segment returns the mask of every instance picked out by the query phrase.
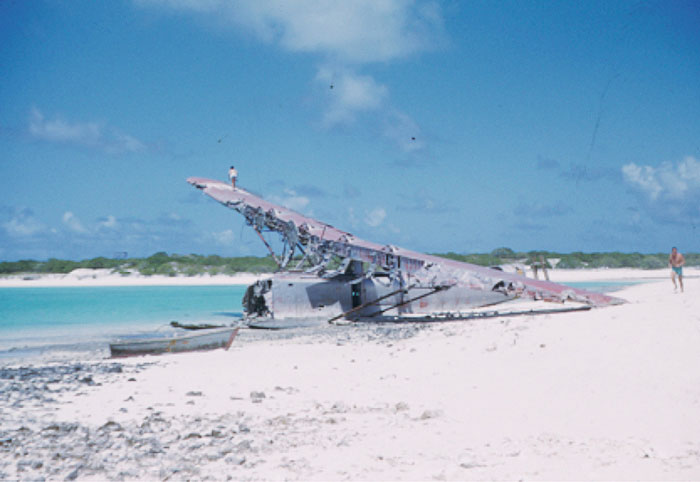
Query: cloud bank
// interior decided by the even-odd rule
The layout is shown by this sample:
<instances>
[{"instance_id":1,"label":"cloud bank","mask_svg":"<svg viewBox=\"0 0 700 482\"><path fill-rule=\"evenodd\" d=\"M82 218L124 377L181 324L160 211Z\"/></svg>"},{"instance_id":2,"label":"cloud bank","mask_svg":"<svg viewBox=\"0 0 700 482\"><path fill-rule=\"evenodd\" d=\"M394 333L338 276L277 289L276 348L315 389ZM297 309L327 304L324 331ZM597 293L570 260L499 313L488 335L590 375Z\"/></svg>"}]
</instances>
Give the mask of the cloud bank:
<instances>
[{"instance_id":1,"label":"cloud bank","mask_svg":"<svg viewBox=\"0 0 700 482\"><path fill-rule=\"evenodd\" d=\"M63 214L62 220L63 224L71 231L75 233L83 234L88 233L88 231L81 222L72 212L68 211Z\"/></svg>"},{"instance_id":2,"label":"cloud bank","mask_svg":"<svg viewBox=\"0 0 700 482\"><path fill-rule=\"evenodd\" d=\"M675 221L680 222L688 221L695 222L700 221L700 161L690 155L677 163L665 162L658 167L628 163L622 167L622 174L625 181L642 199L643 204L655 218L667 222Z\"/></svg>"},{"instance_id":3,"label":"cloud bank","mask_svg":"<svg viewBox=\"0 0 700 482\"><path fill-rule=\"evenodd\" d=\"M2 207L0 210L0 226L6 235L12 238L21 238L30 237L46 230L46 226L36 219L34 213L31 209L24 207Z\"/></svg>"},{"instance_id":4,"label":"cloud bank","mask_svg":"<svg viewBox=\"0 0 700 482\"><path fill-rule=\"evenodd\" d=\"M192 12L208 15L255 36L263 42L277 45L290 52L319 54L348 63L365 63L386 61L404 57L433 47L437 39L436 34L442 31L443 23L439 5L435 2L425 2L398 0L355 0L351 1L301 0L294 1L280 0L137 0L136 4L158 6L184 12Z\"/></svg>"},{"instance_id":5,"label":"cloud bank","mask_svg":"<svg viewBox=\"0 0 700 482\"><path fill-rule=\"evenodd\" d=\"M130 153L145 150L146 146L141 141L114 128L105 126L97 122L72 122L59 117L52 119L47 119L39 109L33 108L30 113L28 131L31 137L38 140L100 150L110 154Z\"/></svg>"},{"instance_id":6,"label":"cloud bank","mask_svg":"<svg viewBox=\"0 0 700 482\"><path fill-rule=\"evenodd\" d=\"M307 208L310 202L309 198L299 194L293 189L285 188L282 195L276 195L270 196L270 201L276 204L279 204L292 210L306 213L307 215L311 215Z\"/></svg>"},{"instance_id":7,"label":"cloud bank","mask_svg":"<svg viewBox=\"0 0 700 482\"><path fill-rule=\"evenodd\" d=\"M192 229L192 223L176 213L165 213L153 219L127 218L118 218L113 215L102 216L93 222L85 222L71 211L66 211L58 218L45 222L40 221L31 209L13 206L0 206L0 246L3 252L8 253L15 258L44 259L48 257L57 257L73 259L83 259L93 256L111 256L116 252L139 253L135 255L145 255L166 249L173 252L190 249L194 245L208 246L211 237L201 236L197 238L197 231ZM218 233L217 241L224 241L232 239L232 233Z\"/></svg>"},{"instance_id":8,"label":"cloud bank","mask_svg":"<svg viewBox=\"0 0 700 482\"><path fill-rule=\"evenodd\" d=\"M361 115L376 115L375 121L384 138L406 153L417 152L425 147L425 142L418 134L420 130L418 123L408 115L389 104L389 88L369 75L357 72L362 65L400 60L433 49L442 43L445 36L442 13L439 4L433 1L377 0L332 1L320 0L135 0L136 5L156 7L177 12L204 15L219 24L250 35L265 43L277 46L287 52L314 54L321 57L321 64L314 78L316 84L322 87L324 105L321 124L327 128L352 124Z\"/></svg>"},{"instance_id":9,"label":"cloud bank","mask_svg":"<svg viewBox=\"0 0 700 482\"><path fill-rule=\"evenodd\" d=\"M378 83L370 76L362 75L346 70L337 73L328 67L320 67L315 80L324 88L328 88L328 104L323 120L324 126L331 127L337 124L348 124L354 122L357 114L364 112L369 112L379 110L388 94L387 87Z\"/></svg>"}]
</instances>

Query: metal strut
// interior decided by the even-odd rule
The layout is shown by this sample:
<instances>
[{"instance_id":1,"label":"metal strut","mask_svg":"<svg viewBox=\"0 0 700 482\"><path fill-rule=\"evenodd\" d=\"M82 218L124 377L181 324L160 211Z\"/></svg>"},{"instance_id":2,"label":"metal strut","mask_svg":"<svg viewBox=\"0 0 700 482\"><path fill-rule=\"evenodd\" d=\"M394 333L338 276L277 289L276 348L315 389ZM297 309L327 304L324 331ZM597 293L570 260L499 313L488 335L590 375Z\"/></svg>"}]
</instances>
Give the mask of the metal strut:
<instances>
[{"instance_id":1,"label":"metal strut","mask_svg":"<svg viewBox=\"0 0 700 482\"><path fill-rule=\"evenodd\" d=\"M258 235L269 251L272 257L278 266L278 267L282 268L283 266L282 265L275 254L274 251L268 243L264 238L256 225L252 225L253 228Z\"/></svg>"},{"instance_id":2,"label":"metal strut","mask_svg":"<svg viewBox=\"0 0 700 482\"><path fill-rule=\"evenodd\" d=\"M425 297L430 296L436 293L449 288L449 286L436 286L433 290L429 292L410 299L384 309L369 315L369 317L374 317L392 309L400 307L417 300Z\"/></svg>"},{"instance_id":3,"label":"metal strut","mask_svg":"<svg viewBox=\"0 0 700 482\"><path fill-rule=\"evenodd\" d=\"M344 317L349 314L375 304L385 299L395 295L410 288L401 288L388 294L369 302L364 303L347 311L328 320L328 323L332 323L336 320Z\"/></svg>"},{"instance_id":4,"label":"metal strut","mask_svg":"<svg viewBox=\"0 0 700 482\"><path fill-rule=\"evenodd\" d=\"M445 322L502 317L525 316L531 316L545 314L552 314L591 310L592 306L579 306L577 307L546 309L538 309L514 311L507 311L503 312L494 310L482 312L473 312L464 314L460 313L450 313L430 315L415 317L392 316L379 319L366 318L366 321L388 323L402 323L409 322L416 323L439 322Z\"/></svg>"}]
</instances>

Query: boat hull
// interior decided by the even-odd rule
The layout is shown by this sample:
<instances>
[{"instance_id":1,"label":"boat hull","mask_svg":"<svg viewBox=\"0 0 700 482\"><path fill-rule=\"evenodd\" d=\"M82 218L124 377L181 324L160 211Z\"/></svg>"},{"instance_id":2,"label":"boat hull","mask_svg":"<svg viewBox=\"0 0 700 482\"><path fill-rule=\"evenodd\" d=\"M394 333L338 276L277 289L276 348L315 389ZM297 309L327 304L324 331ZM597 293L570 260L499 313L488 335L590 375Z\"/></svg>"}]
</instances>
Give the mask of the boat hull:
<instances>
[{"instance_id":1,"label":"boat hull","mask_svg":"<svg viewBox=\"0 0 700 482\"><path fill-rule=\"evenodd\" d=\"M118 357L137 356L151 354L176 353L184 352L210 350L221 348L228 350L240 327L214 328L176 336L164 337L156 339L138 340L124 340L110 343L110 349L111 357Z\"/></svg>"}]
</instances>

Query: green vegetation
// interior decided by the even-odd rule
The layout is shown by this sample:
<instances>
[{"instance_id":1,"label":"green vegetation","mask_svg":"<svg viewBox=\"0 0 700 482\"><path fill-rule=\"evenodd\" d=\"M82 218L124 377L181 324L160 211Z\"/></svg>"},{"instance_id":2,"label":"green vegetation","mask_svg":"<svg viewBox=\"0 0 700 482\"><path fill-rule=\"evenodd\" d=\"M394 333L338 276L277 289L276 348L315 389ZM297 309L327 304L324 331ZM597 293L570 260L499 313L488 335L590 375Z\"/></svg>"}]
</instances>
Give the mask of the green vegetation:
<instances>
[{"instance_id":1,"label":"green vegetation","mask_svg":"<svg viewBox=\"0 0 700 482\"><path fill-rule=\"evenodd\" d=\"M52 258L46 261L24 260L12 262L0 262L0 274L29 273L67 273L79 268L97 268L108 269L125 276L131 272L138 272L144 275L193 276L204 274L233 274L241 272L263 273L274 272L277 266L271 257L223 257L216 255L205 256L193 254L186 255L170 254L159 252L145 258L115 259L100 257L80 261L64 260ZM559 253L543 251L516 252L509 248L502 247L487 253L461 254L451 252L436 255L446 258L484 266L492 266L510 263L522 263L528 265L540 261L540 257L545 259L549 267L574 269L585 268L611 268L626 267L646 269L665 268L668 263L668 253L655 253L651 254L611 252L603 253ZM700 253L684 253L686 260L686 266L700 266Z\"/></svg>"},{"instance_id":2,"label":"green vegetation","mask_svg":"<svg viewBox=\"0 0 700 482\"><path fill-rule=\"evenodd\" d=\"M540 257L544 258L547 262L548 267L571 269L594 268L615 268L626 267L644 269L655 269L667 267L669 253L654 253L650 254L636 253L607 252L601 253L585 253L581 252L565 253L560 253L545 251L516 252L509 248L502 247L494 250L489 253L473 254L458 254L454 253L436 254L438 256L484 266L493 266L511 263L519 263L530 265L534 262L540 261ZM700 253L684 253L686 261L686 266L700 266Z\"/></svg>"},{"instance_id":3,"label":"green vegetation","mask_svg":"<svg viewBox=\"0 0 700 482\"><path fill-rule=\"evenodd\" d=\"M98 268L109 269L125 276L130 272L136 272L146 275L159 275L174 276L181 274L188 276L194 276L207 273L212 274L232 274L240 272L265 273L274 271L277 266L271 257L221 257L216 255L206 256L193 254L187 255L168 254L164 252L159 252L146 258L112 259L101 257L78 261L51 259L47 261L23 260L12 262L0 262L0 274L27 273L67 273L79 268Z\"/></svg>"},{"instance_id":4,"label":"green vegetation","mask_svg":"<svg viewBox=\"0 0 700 482\"><path fill-rule=\"evenodd\" d=\"M450 253L442 254L437 253L434 255L454 260L485 266L491 266L501 264L503 263L502 258L489 254L460 254L449 252Z\"/></svg>"}]
</instances>

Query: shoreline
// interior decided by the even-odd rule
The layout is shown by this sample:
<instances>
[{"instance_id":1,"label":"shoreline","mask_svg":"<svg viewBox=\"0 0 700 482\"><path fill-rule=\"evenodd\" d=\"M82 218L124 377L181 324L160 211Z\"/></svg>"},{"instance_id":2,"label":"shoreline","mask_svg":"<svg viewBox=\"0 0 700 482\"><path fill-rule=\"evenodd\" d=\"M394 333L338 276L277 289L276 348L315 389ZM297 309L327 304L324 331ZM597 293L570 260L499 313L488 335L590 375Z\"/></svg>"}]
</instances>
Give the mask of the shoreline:
<instances>
[{"instance_id":1,"label":"shoreline","mask_svg":"<svg viewBox=\"0 0 700 482\"><path fill-rule=\"evenodd\" d=\"M330 325L321 330L265 332L243 329L229 350L117 359L104 358L104 350L84 357L45 360L30 364L0 363L0 479L21 480L223 480L605 480L698 480L700 476L700 373L690 368L700 365L700 278L687 280L685 294L675 293L669 280L634 284L617 293L629 303L582 312L439 323Z\"/></svg>"},{"instance_id":2,"label":"shoreline","mask_svg":"<svg viewBox=\"0 0 700 482\"><path fill-rule=\"evenodd\" d=\"M665 268L649 270L634 268L598 268L594 269L556 269L548 270L551 282L560 282L615 281L644 281L669 280L670 284L670 268ZM684 279L693 278L700 278L700 267L684 267L683 272Z\"/></svg>"},{"instance_id":3,"label":"shoreline","mask_svg":"<svg viewBox=\"0 0 700 482\"><path fill-rule=\"evenodd\" d=\"M571 480L698 480L700 476L700 373L689 368L700 364L700 279L688 279L685 294L674 294L670 282L639 283L618 292L629 303L584 312L428 324L328 326L325 330L300 330L291 333L242 330L230 350L117 359L99 357L47 361L28 365L0 365L0 412L5 416L0 432L0 478L15 480L206 480Z\"/></svg>"},{"instance_id":4,"label":"shoreline","mask_svg":"<svg viewBox=\"0 0 700 482\"><path fill-rule=\"evenodd\" d=\"M108 269L79 269L67 274L23 274L0 277L0 288L45 287L63 287L144 286L209 286L232 285L249 285L272 276L272 273L257 274L253 273L237 273L233 275L221 275L173 276L157 275L147 276L135 273L124 275L113 273Z\"/></svg>"},{"instance_id":5,"label":"shoreline","mask_svg":"<svg viewBox=\"0 0 700 482\"><path fill-rule=\"evenodd\" d=\"M157 275L147 276L134 273L125 276L106 269L78 269L68 274L25 274L9 275L0 277L0 288L43 287L88 287L111 286L207 286L230 285L250 285L257 281L271 277L273 273L258 274L254 273L239 273L232 275L221 275L173 276ZM596 269L549 269L550 281L557 283L575 282L620 281L648 281L670 279L670 270L666 268L653 270L646 270L630 268L600 268ZM684 279L700 277L700 267L684 268Z\"/></svg>"}]
</instances>

